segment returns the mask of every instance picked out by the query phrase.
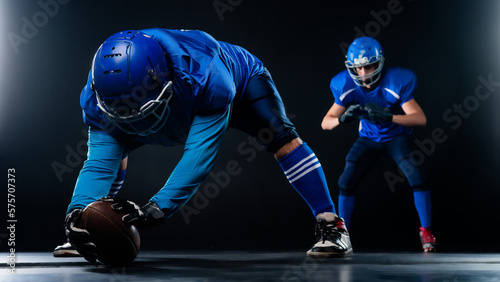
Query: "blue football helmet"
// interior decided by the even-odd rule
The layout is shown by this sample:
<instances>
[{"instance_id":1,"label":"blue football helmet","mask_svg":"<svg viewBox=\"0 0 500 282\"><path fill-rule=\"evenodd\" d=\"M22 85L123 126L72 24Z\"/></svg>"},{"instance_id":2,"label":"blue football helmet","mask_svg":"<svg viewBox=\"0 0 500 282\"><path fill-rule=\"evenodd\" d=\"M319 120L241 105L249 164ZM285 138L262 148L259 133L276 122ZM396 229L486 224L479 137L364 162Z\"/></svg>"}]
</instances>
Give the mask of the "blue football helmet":
<instances>
[{"instance_id":1,"label":"blue football helmet","mask_svg":"<svg viewBox=\"0 0 500 282\"><path fill-rule=\"evenodd\" d=\"M127 134L134 134L143 136L155 133L163 127L170 113L169 102L173 95L172 82L168 80L168 67L164 52L158 43L148 35L136 30L127 30L115 34L108 38L99 48L94 57L92 67L92 88L96 95L98 107L109 121Z\"/></svg>"},{"instance_id":2,"label":"blue football helmet","mask_svg":"<svg viewBox=\"0 0 500 282\"><path fill-rule=\"evenodd\" d=\"M358 86L370 86L376 83L380 78L385 59L383 55L382 48L378 41L371 37L359 37L352 42L347 52L345 64L350 75ZM376 68L372 73L362 76L357 74L356 68L366 66L372 64L378 64Z\"/></svg>"}]
</instances>

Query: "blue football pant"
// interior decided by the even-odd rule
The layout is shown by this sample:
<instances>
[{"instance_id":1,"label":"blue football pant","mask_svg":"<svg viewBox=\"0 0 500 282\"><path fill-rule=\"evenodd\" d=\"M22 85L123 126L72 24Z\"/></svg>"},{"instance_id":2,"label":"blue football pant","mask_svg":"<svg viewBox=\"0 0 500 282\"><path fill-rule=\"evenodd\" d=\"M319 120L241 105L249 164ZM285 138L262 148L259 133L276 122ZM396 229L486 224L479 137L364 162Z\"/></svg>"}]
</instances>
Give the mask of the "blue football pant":
<instances>
[{"instance_id":1,"label":"blue football pant","mask_svg":"<svg viewBox=\"0 0 500 282\"><path fill-rule=\"evenodd\" d=\"M269 72L266 68L265 72L250 79L244 93L235 97L232 117L230 123L230 127L240 130L256 138L265 145L267 151L274 153L284 145L289 142L298 137L293 124L286 115L284 105Z\"/></svg>"},{"instance_id":2,"label":"blue football pant","mask_svg":"<svg viewBox=\"0 0 500 282\"><path fill-rule=\"evenodd\" d=\"M422 227L430 227L432 210L430 188L427 183L427 177L421 165L417 165L411 161L410 156L412 149L408 135L401 135L392 140L385 142L376 142L364 137L359 137L352 147L346 158L346 165L344 171L340 177L338 183L340 188L339 203L339 215L344 218L348 227L350 226L351 218L354 207L354 197L356 189L360 182L368 172L371 167L384 155L392 157L408 179L410 185L413 189L414 195L415 206L419 215Z\"/></svg>"},{"instance_id":3,"label":"blue football pant","mask_svg":"<svg viewBox=\"0 0 500 282\"><path fill-rule=\"evenodd\" d=\"M408 135L401 135L392 140L385 142L376 142L364 137L359 137L352 147L346 158L346 163L344 171L339 179L339 186L341 190L341 194L347 196L354 195L357 187L369 170L382 156L387 155L393 158L397 164L401 169L407 178L411 187L415 189L423 190L427 190L427 177L421 165L417 166L410 159L411 147Z\"/></svg>"}]
</instances>

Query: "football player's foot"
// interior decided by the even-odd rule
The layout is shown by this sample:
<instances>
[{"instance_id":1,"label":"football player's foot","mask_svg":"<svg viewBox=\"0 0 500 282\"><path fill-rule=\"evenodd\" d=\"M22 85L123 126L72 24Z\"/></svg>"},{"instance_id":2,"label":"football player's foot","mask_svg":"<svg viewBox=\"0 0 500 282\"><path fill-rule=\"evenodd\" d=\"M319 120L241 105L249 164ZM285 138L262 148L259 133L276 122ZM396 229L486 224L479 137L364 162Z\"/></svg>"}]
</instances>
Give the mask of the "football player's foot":
<instances>
[{"instance_id":1,"label":"football player's foot","mask_svg":"<svg viewBox=\"0 0 500 282\"><path fill-rule=\"evenodd\" d=\"M437 244L436 239L433 234L432 236L431 229L432 228L426 227L428 228L420 227L420 237L422 245L424 252L435 252L436 250L436 246Z\"/></svg>"},{"instance_id":2,"label":"football player's foot","mask_svg":"<svg viewBox=\"0 0 500 282\"><path fill-rule=\"evenodd\" d=\"M53 256L56 257L79 257L81 256L72 245L68 242L65 243L56 247L53 252Z\"/></svg>"},{"instance_id":3,"label":"football player's foot","mask_svg":"<svg viewBox=\"0 0 500 282\"><path fill-rule=\"evenodd\" d=\"M348 231L342 218L333 213L322 213L317 215L317 222L315 235L317 243L307 251L307 256L322 257L343 257L352 255L353 251Z\"/></svg>"}]
</instances>

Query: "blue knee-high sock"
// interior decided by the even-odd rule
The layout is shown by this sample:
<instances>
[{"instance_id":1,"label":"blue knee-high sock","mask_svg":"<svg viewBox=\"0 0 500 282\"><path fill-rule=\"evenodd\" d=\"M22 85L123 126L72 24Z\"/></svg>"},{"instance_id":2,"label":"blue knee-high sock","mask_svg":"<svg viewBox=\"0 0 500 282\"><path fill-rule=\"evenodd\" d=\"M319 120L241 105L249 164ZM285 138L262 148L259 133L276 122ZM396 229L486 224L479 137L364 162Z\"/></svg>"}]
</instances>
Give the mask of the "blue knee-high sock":
<instances>
[{"instance_id":1,"label":"blue knee-high sock","mask_svg":"<svg viewBox=\"0 0 500 282\"><path fill-rule=\"evenodd\" d=\"M347 228L351 227L350 226L351 218L354 208L355 198L355 196L349 196L339 195L339 203L338 201L339 208L338 206L339 212L339 216L344 219Z\"/></svg>"},{"instance_id":2,"label":"blue knee-high sock","mask_svg":"<svg viewBox=\"0 0 500 282\"><path fill-rule=\"evenodd\" d=\"M335 212L335 208L329 192L324 172L319 161L314 153L306 143L304 143L296 148L290 153L278 160L279 163L286 176L291 184L307 203L312 210L315 217L320 213L327 212Z\"/></svg>"},{"instance_id":3,"label":"blue knee-high sock","mask_svg":"<svg viewBox=\"0 0 500 282\"><path fill-rule=\"evenodd\" d=\"M108 194L108 197L110 197L114 198L121 188L123 184L125 178L126 172L126 170L119 170L117 174L117 176L112 184L112 185Z\"/></svg>"},{"instance_id":4,"label":"blue knee-high sock","mask_svg":"<svg viewBox=\"0 0 500 282\"><path fill-rule=\"evenodd\" d=\"M414 198L415 206L417 210L420 219L421 225L421 226L425 228L427 227L431 227L431 219L432 211L431 198L431 194L429 190L425 190L421 191L414 191Z\"/></svg>"}]
</instances>

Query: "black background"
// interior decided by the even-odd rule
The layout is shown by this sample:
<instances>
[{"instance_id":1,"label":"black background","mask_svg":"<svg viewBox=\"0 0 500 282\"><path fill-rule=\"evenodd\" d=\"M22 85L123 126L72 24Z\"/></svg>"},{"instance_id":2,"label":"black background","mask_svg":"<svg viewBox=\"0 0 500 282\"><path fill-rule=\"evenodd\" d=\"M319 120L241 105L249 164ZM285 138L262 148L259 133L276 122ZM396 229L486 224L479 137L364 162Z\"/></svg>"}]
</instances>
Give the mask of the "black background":
<instances>
[{"instance_id":1,"label":"black background","mask_svg":"<svg viewBox=\"0 0 500 282\"><path fill-rule=\"evenodd\" d=\"M338 194L337 180L343 169L345 156L357 136L357 124L350 124L329 132L321 131L320 122L334 100L328 87L331 77L343 69L344 55L341 46L349 45L359 32L376 37L384 48L387 66L407 67L417 72L419 87L415 97L428 116L428 127L415 129L413 137L421 142L430 140L433 131L441 130L447 139L420 151L434 191L434 231L444 251L500 251L498 239L500 151L498 147L500 135L498 85L493 85L491 95L481 100L474 96L482 78L500 82L498 49L500 23L497 16L500 6L493 1L425 1L421 0L355 1L252 1L248 0L188 1L55 1L42 0L41 3L59 3L49 7L53 13L49 14L35 1L2 1L0 31L3 36L0 58L0 166L4 175L0 221L7 221L7 168L15 168L16 188L16 251L50 251L64 240L62 222L80 168L85 157L85 127L82 121L79 97L95 51L108 36L120 30L156 27L204 30L220 40L243 46L262 60L272 74L290 115L302 138L312 147L322 163L335 204ZM215 180L208 179L188 206L200 212L187 218L178 212L164 226L141 232L143 249L215 249L307 249L313 243L314 219L308 207L289 184L271 154L259 151L255 158L238 153L237 146L248 141L246 135L231 129L224 139L213 172L225 171L228 161L237 162L241 171L213 197L203 201L203 187ZM355 250L419 250L418 219L408 182L398 183L393 191L383 176L386 171L397 173L397 167L391 159L382 159L363 181L358 193L351 232ZM163 185L182 152L182 147L168 148L150 145L133 152L130 156L127 180L120 194L139 203L144 203ZM7 229L0 230L1 250L7 250ZM66 168L67 172L56 174L53 165ZM464 113L454 112L465 100ZM38 26L36 31L27 27L27 21ZM480 93L489 93L484 86Z\"/></svg>"}]
</instances>

